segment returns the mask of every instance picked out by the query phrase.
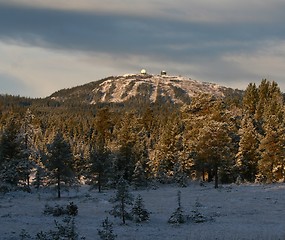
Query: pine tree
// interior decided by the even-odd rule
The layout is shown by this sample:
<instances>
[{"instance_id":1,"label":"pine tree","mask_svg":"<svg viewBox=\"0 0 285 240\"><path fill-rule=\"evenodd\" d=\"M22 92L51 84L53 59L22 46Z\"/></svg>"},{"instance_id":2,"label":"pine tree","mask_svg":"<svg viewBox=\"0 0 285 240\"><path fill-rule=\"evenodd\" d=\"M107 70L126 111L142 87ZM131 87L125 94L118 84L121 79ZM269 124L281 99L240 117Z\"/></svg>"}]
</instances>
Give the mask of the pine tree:
<instances>
[{"instance_id":1,"label":"pine tree","mask_svg":"<svg viewBox=\"0 0 285 240\"><path fill-rule=\"evenodd\" d=\"M20 151L18 139L19 127L19 125L16 119L12 117L12 118L7 120L8 123L4 126L4 130L2 134L0 145L1 154L1 158L0 163L2 163L6 161L9 161L13 159L17 159L19 157Z\"/></svg>"},{"instance_id":2,"label":"pine tree","mask_svg":"<svg viewBox=\"0 0 285 240\"><path fill-rule=\"evenodd\" d=\"M254 116L255 112L256 112L259 99L258 92L258 90L255 84L250 83L247 87L246 89L243 97L242 108L244 112L252 116Z\"/></svg>"},{"instance_id":3,"label":"pine tree","mask_svg":"<svg viewBox=\"0 0 285 240\"><path fill-rule=\"evenodd\" d=\"M173 177L174 165L180 161L179 157L182 150L183 150L182 141L182 133L183 127L181 122L177 116L173 115L174 116L170 116L167 122L163 128L161 128L161 132L158 143L156 144L154 152L155 156L153 162L150 164L153 172L154 172L156 177L160 182L165 183L173 181Z\"/></svg>"},{"instance_id":4,"label":"pine tree","mask_svg":"<svg viewBox=\"0 0 285 240\"><path fill-rule=\"evenodd\" d=\"M113 240L117 238L117 235L113 233L113 224L109 221L108 217L102 222L101 229L98 229L98 234L100 238L100 239L105 240Z\"/></svg>"},{"instance_id":5,"label":"pine tree","mask_svg":"<svg viewBox=\"0 0 285 240\"><path fill-rule=\"evenodd\" d=\"M70 145L66 141L61 133L57 133L52 143L47 146L48 152L48 158L47 163L46 165L50 172L50 176L51 180L56 182L57 186L57 194L59 199L61 196L61 187L62 181L66 182L72 182L74 181L74 177L72 165L72 154Z\"/></svg>"},{"instance_id":6,"label":"pine tree","mask_svg":"<svg viewBox=\"0 0 285 240\"><path fill-rule=\"evenodd\" d=\"M36 170L35 177L33 180L33 184L36 188L38 191L40 187L43 186L45 174L45 170L42 167L38 166Z\"/></svg>"},{"instance_id":7,"label":"pine tree","mask_svg":"<svg viewBox=\"0 0 285 240\"><path fill-rule=\"evenodd\" d=\"M201 204L198 200L199 199L196 199L195 206L194 205L194 210L191 212L193 213L191 217L191 220L195 223L202 223L208 221L207 217L204 216L199 209L202 205Z\"/></svg>"},{"instance_id":8,"label":"pine tree","mask_svg":"<svg viewBox=\"0 0 285 240\"><path fill-rule=\"evenodd\" d=\"M131 219L131 215L129 211L128 210L128 206L131 206L133 203L133 197L131 193L129 191L127 181L122 178L121 177L117 185L117 189L116 196L111 199L110 201L115 204L110 212L110 214L114 216L114 217L118 217L122 219L122 223L125 224L126 222L126 220L130 220Z\"/></svg>"},{"instance_id":9,"label":"pine tree","mask_svg":"<svg viewBox=\"0 0 285 240\"><path fill-rule=\"evenodd\" d=\"M184 214L184 212L181 205L181 193L182 192L178 191L177 196L177 200L178 206L174 212L172 214L168 221L168 223L173 224L181 224L186 222L186 218Z\"/></svg>"},{"instance_id":10,"label":"pine tree","mask_svg":"<svg viewBox=\"0 0 285 240\"><path fill-rule=\"evenodd\" d=\"M117 135L117 139L118 149L115 164L116 171L119 176L123 176L126 180L131 182L133 174L135 167L137 153L135 147L137 140L137 135L139 131L141 126L138 121L137 117L133 113L129 113L122 118L118 124L115 129L115 134Z\"/></svg>"},{"instance_id":11,"label":"pine tree","mask_svg":"<svg viewBox=\"0 0 285 240\"><path fill-rule=\"evenodd\" d=\"M259 128L259 132L261 136L260 144L259 148L260 152L260 161L258 162L259 176L268 182L278 181L284 178L284 131L285 127L284 118L284 102L283 95L280 90L276 82L270 82L266 80L263 80L258 88L259 92L259 98L258 107L256 112L255 117L258 122Z\"/></svg>"},{"instance_id":12,"label":"pine tree","mask_svg":"<svg viewBox=\"0 0 285 240\"><path fill-rule=\"evenodd\" d=\"M29 108L27 110L21 124L20 132L18 137L19 137L21 145L21 167L20 167L23 177L26 180L28 189L30 185L30 177L31 169L35 166L35 162L33 161L36 157L36 153L34 141L35 131L32 121L33 121L34 116L31 112Z\"/></svg>"},{"instance_id":13,"label":"pine tree","mask_svg":"<svg viewBox=\"0 0 285 240\"><path fill-rule=\"evenodd\" d=\"M99 109L96 115L95 120L95 129L97 134L96 137L96 144L98 149L102 149L106 147L109 140L110 140L112 129L113 131L113 124L111 120L111 113L109 109L107 108L101 108L103 109Z\"/></svg>"},{"instance_id":14,"label":"pine tree","mask_svg":"<svg viewBox=\"0 0 285 240\"><path fill-rule=\"evenodd\" d=\"M284 172L284 168L285 150L284 152L285 143L284 139L285 129L284 125L280 123L275 115L273 115L263 124L264 126L265 136L261 139L259 148L261 157L260 161L258 162L258 166L260 173L263 177L266 182L275 182L285 178Z\"/></svg>"},{"instance_id":15,"label":"pine tree","mask_svg":"<svg viewBox=\"0 0 285 240\"><path fill-rule=\"evenodd\" d=\"M142 222L150 220L149 219L149 213L145 208L143 200L141 196L142 195L138 195L134 202L134 204L131 213L132 216L134 221L138 223Z\"/></svg>"},{"instance_id":16,"label":"pine tree","mask_svg":"<svg viewBox=\"0 0 285 240\"><path fill-rule=\"evenodd\" d=\"M134 174L133 172L132 181L132 185L137 189L141 187L146 187L148 183L147 180L146 167L140 162L142 161L138 161L135 165Z\"/></svg>"},{"instance_id":17,"label":"pine tree","mask_svg":"<svg viewBox=\"0 0 285 240\"><path fill-rule=\"evenodd\" d=\"M215 187L218 187L219 176L224 181L229 181L228 179L232 174L231 166L233 165L234 159L232 155L235 146L232 141L235 136L236 129L232 123L228 109L224 102L220 99L213 96L206 95L202 95L193 99L190 105L182 108L182 114L185 127L183 137L183 154L185 155L183 164L187 167L188 171L195 170L191 172L195 177L210 181L215 180Z\"/></svg>"},{"instance_id":18,"label":"pine tree","mask_svg":"<svg viewBox=\"0 0 285 240\"><path fill-rule=\"evenodd\" d=\"M254 120L249 114L245 114L242 120L241 125L239 132L240 137L238 153L236 155L236 165L238 169L239 174L241 175L242 179L252 182L254 181L256 176L258 172L258 162L260 157L258 149L259 145L259 135L254 124Z\"/></svg>"},{"instance_id":19,"label":"pine tree","mask_svg":"<svg viewBox=\"0 0 285 240\"><path fill-rule=\"evenodd\" d=\"M20 146L18 137L19 129L19 125L16 119L12 115L12 118L7 120L7 124L4 128L0 143L0 176L1 182L9 184L13 186L17 186L21 177L19 171L17 170L20 163L19 159L20 157Z\"/></svg>"},{"instance_id":20,"label":"pine tree","mask_svg":"<svg viewBox=\"0 0 285 240\"><path fill-rule=\"evenodd\" d=\"M174 167L173 176L175 183L180 187L187 187L188 183L187 184L188 178L186 172L183 170L182 165L178 162L176 163L175 163Z\"/></svg>"},{"instance_id":21,"label":"pine tree","mask_svg":"<svg viewBox=\"0 0 285 240\"><path fill-rule=\"evenodd\" d=\"M102 188L107 180L107 175L111 167L109 156L110 155L109 151L105 148L101 149L93 149L91 153L90 154L90 162L89 171L91 175L96 175L96 180L98 187L98 191L101 192L102 190Z\"/></svg>"},{"instance_id":22,"label":"pine tree","mask_svg":"<svg viewBox=\"0 0 285 240\"><path fill-rule=\"evenodd\" d=\"M219 168L223 168L227 166L227 162L231 157L231 152L230 145L231 139L229 133L228 127L226 123L214 121L215 120L210 120L203 128L199 129L198 135L191 141L196 141L193 145L199 160L202 159L205 163L209 171L213 173L215 182L215 188L218 188L218 180Z\"/></svg>"}]
</instances>

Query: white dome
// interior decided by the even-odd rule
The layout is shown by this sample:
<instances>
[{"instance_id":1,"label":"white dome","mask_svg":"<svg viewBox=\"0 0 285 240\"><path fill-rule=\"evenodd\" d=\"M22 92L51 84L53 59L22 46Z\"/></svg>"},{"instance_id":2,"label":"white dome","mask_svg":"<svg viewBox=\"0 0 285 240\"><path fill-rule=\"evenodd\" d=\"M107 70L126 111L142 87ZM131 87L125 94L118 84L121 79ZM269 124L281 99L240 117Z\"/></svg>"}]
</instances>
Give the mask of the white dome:
<instances>
[{"instance_id":1,"label":"white dome","mask_svg":"<svg viewBox=\"0 0 285 240\"><path fill-rule=\"evenodd\" d=\"M141 74L146 74L147 73L145 69L142 69L141 72Z\"/></svg>"}]
</instances>

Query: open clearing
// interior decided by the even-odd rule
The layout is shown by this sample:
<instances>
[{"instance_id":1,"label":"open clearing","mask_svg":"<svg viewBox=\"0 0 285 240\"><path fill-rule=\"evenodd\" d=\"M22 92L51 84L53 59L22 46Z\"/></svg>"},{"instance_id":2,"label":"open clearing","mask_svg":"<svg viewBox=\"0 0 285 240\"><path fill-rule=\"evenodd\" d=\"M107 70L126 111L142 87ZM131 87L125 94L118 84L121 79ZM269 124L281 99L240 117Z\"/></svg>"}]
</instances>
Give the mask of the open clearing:
<instances>
[{"instance_id":1,"label":"open clearing","mask_svg":"<svg viewBox=\"0 0 285 240\"><path fill-rule=\"evenodd\" d=\"M114 194L116 190L107 190L100 194L95 190L89 190L90 186L84 186L62 193L62 198L58 200L54 191L43 189L38 192L35 189L32 193L20 192L11 192L0 196L0 240L20 239L21 230L24 229L32 236L41 231L47 231L54 228L54 220L61 221L62 217L45 216L43 212L46 204L53 206L57 204L66 205L71 202L75 203L78 207L78 214L75 218L76 225L80 236L84 236L87 240L99 239L97 231L104 219L108 216L113 223L114 231L120 239L138 240L155 239L180 239L184 240L215 239L234 240L247 239L285 239L285 184L258 185L254 184L234 185L223 185L218 189L214 189L212 183L201 186L194 181L186 188L180 188L170 185L162 185L155 189L132 191L134 197L141 193L145 206L151 213L149 222L140 224L128 221L126 225L121 225L120 219L110 216L108 212L113 208L109 200ZM178 226L174 226L167 223L170 216L177 207L177 191L181 190L181 202L185 214L190 216L197 207L194 206L199 203L198 211L211 220L201 223L188 222Z\"/></svg>"}]
</instances>

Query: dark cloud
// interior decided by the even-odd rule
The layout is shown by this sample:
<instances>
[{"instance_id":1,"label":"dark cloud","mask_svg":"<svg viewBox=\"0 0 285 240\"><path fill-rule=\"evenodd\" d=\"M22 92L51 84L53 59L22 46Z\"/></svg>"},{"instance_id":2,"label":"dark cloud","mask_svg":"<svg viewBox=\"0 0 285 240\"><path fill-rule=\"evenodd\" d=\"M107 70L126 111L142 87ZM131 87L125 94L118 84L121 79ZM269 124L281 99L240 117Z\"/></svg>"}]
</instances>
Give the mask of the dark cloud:
<instances>
[{"instance_id":1,"label":"dark cloud","mask_svg":"<svg viewBox=\"0 0 285 240\"><path fill-rule=\"evenodd\" d=\"M233 54L254 53L259 49L265 47L268 41L279 41L285 39L285 15L280 16L281 9L268 21L229 21L225 22L219 21L188 21L158 16L148 17L129 15L109 14L97 12L72 11L51 9L34 8L0 3L0 40L14 43L68 51L80 51L88 54L105 53L119 57L125 54L140 56L177 63L177 65L186 63L200 66L200 70L193 70L196 76L214 81L236 81L237 77L231 79L232 75L253 78L252 73L248 72L236 65L223 62L223 56Z\"/></svg>"},{"instance_id":2,"label":"dark cloud","mask_svg":"<svg viewBox=\"0 0 285 240\"><path fill-rule=\"evenodd\" d=\"M285 28L283 23L278 25L251 23L208 23L186 22L155 18L132 17L94 13L63 11L57 10L19 7L0 4L0 38L3 40L12 40L27 44L45 47L71 50L118 53L145 54L161 55L165 57L170 57L187 58L189 55L202 57L206 55L210 57L228 52L237 51L248 51L254 49L265 40L275 38L284 38ZM176 48L185 45L182 49ZM171 44L173 48L169 47Z\"/></svg>"}]
</instances>

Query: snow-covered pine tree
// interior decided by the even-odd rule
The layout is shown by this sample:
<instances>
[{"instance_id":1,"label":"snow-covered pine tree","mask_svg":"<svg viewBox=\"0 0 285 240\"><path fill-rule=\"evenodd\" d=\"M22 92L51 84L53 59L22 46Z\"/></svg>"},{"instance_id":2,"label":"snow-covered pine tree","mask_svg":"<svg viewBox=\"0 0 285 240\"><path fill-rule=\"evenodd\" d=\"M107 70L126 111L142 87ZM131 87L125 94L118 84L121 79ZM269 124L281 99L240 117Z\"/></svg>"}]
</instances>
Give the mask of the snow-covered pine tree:
<instances>
[{"instance_id":1,"label":"snow-covered pine tree","mask_svg":"<svg viewBox=\"0 0 285 240\"><path fill-rule=\"evenodd\" d=\"M117 137L118 149L114 168L115 167L119 176L123 176L127 181L131 181L133 173L135 166L137 154L135 147L135 145L138 140L137 136L141 126L137 118L134 113L129 113L124 116L120 120L116 127L115 127L114 131Z\"/></svg>"},{"instance_id":2,"label":"snow-covered pine tree","mask_svg":"<svg viewBox=\"0 0 285 240\"><path fill-rule=\"evenodd\" d=\"M231 151L230 147L231 139L229 135L229 131L228 124L224 122L221 122L213 120L209 120L205 126L198 130L198 134L195 139L192 139L192 141L195 141L195 150L199 159L203 159L207 165L208 171L212 172L214 176L215 184L215 188L218 188L219 177L219 169L227 166L227 162L231 157Z\"/></svg>"},{"instance_id":3,"label":"snow-covered pine tree","mask_svg":"<svg viewBox=\"0 0 285 240\"><path fill-rule=\"evenodd\" d=\"M207 217L204 216L199 209L202 206L198 199L196 199L195 206L194 205L194 210L191 212L193 213L191 217L191 220L195 223L202 223L208 221Z\"/></svg>"},{"instance_id":4,"label":"snow-covered pine tree","mask_svg":"<svg viewBox=\"0 0 285 240\"><path fill-rule=\"evenodd\" d=\"M113 240L117 238L117 236L118 235L114 234L113 230L113 226L112 222L109 221L108 217L102 222L101 229L98 229L98 234L100 238L100 239L105 240Z\"/></svg>"},{"instance_id":5,"label":"snow-covered pine tree","mask_svg":"<svg viewBox=\"0 0 285 240\"><path fill-rule=\"evenodd\" d=\"M260 141L259 149L261 157L258 163L259 173L261 174L261 178L265 181L269 183L274 182L285 179L284 169L285 165L284 163L285 155L284 146L285 148L285 129L284 124L280 123L275 115L270 116L263 125L263 127L265 132L265 136Z\"/></svg>"},{"instance_id":6,"label":"snow-covered pine tree","mask_svg":"<svg viewBox=\"0 0 285 240\"><path fill-rule=\"evenodd\" d=\"M134 174L133 172L132 181L132 185L133 185L135 189L137 189L141 187L146 187L148 183L147 177L146 174L146 167L140 162L142 161L137 161L137 163L135 165Z\"/></svg>"},{"instance_id":7,"label":"snow-covered pine tree","mask_svg":"<svg viewBox=\"0 0 285 240\"><path fill-rule=\"evenodd\" d=\"M174 166L173 177L176 184L180 187L187 187L188 183L188 178L186 173L183 169L181 164L178 162L174 164Z\"/></svg>"},{"instance_id":8,"label":"snow-covered pine tree","mask_svg":"<svg viewBox=\"0 0 285 240\"><path fill-rule=\"evenodd\" d=\"M159 136L159 140L156 145L154 151L154 160L149 164L154 174L158 181L162 183L167 183L173 181L173 175L174 167L175 163L179 162L179 157L180 153L183 149L182 142L182 133L183 127L181 122L177 113L172 115L171 115L165 124L161 129L161 132Z\"/></svg>"},{"instance_id":9,"label":"snow-covered pine tree","mask_svg":"<svg viewBox=\"0 0 285 240\"><path fill-rule=\"evenodd\" d=\"M39 165L36 169L36 171L35 176L33 180L33 184L38 191L40 187L43 186L45 174L45 170L41 167Z\"/></svg>"},{"instance_id":10,"label":"snow-covered pine tree","mask_svg":"<svg viewBox=\"0 0 285 240\"><path fill-rule=\"evenodd\" d=\"M240 137L238 153L236 155L236 166L238 170L239 175L241 176L242 180L250 181L251 182L255 181L255 178L258 172L258 162L260 157L258 149L259 145L259 135L254 124L254 119L249 114L245 114L241 122L241 127L239 131L239 135Z\"/></svg>"},{"instance_id":11,"label":"snow-covered pine tree","mask_svg":"<svg viewBox=\"0 0 285 240\"><path fill-rule=\"evenodd\" d=\"M82 177L87 177L89 171L88 166L89 168L89 164L88 160L90 159L90 148L87 144L86 146L83 140L74 138L73 143L73 150L74 165L73 163L75 173L78 180L79 181L83 179Z\"/></svg>"},{"instance_id":12,"label":"snow-covered pine tree","mask_svg":"<svg viewBox=\"0 0 285 240\"><path fill-rule=\"evenodd\" d=\"M218 188L219 177L223 176L223 180L232 175L230 166L233 166L234 157L232 154L234 145L232 143L232 138L234 135L234 128L230 119L230 115L226 105L223 101L223 99L210 95L205 94L194 98L190 105L183 108L182 110L182 114L185 126L183 137L183 151L186 156L185 160L188 160L188 164L190 171L192 170L191 174L195 174L195 177L210 181L215 180L215 188Z\"/></svg>"},{"instance_id":13,"label":"snow-covered pine tree","mask_svg":"<svg viewBox=\"0 0 285 240\"><path fill-rule=\"evenodd\" d=\"M71 148L68 142L64 139L63 135L59 132L58 132L55 137L52 143L47 146L48 152L48 157L46 166L50 172L49 175L50 180L51 179L52 183L56 183L57 187L57 193L59 199L61 196L61 186L62 182L69 183L70 183L74 182L75 178L74 177L72 163L72 155Z\"/></svg>"},{"instance_id":14,"label":"snow-covered pine tree","mask_svg":"<svg viewBox=\"0 0 285 240\"><path fill-rule=\"evenodd\" d=\"M20 172L22 177L21 177L26 183L29 190L30 184L30 177L31 171L36 165L34 160L35 160L37 155L36 152L36 148L34 140L35 140L35 128L33 124L33 122L34 116L30 110L31 109L27 109L25 114L21 122L21 125L20 130L18 136L21 150L20 153L20 164L19 168L18 168Z\"/></svg>"},{"instance_id":15,"label":"snow-covered pine tree","mask_svg":"<svg viewBox=\"0 0 285 240\"><path fill-rule=\"evenodd\" d=\"M260 144L259 148L261 157L258 163L259 173L259 177L268 182L273 182L278 181L282 179L284 180L284 132L285 128L284 113L284 100L283 95L281 91L276 82L270 82L264 79L261 83L258 89L259 97L258 107L255 116L259 124L260 131L261 137Z\"/></svg>"},{"instance_id":16,"label":"snow-covered pine tree","mask_svg":"<svg viewBox=\"0 0 285 240\"><path fill-rule=\"evenodd\" d=\"M133 209L132 207L131 213L133 220L138 223L142 222L147 221L149 220L149 216L150 214L145 208L143 200L140 194L136 197L136 198L134 202Z\"/></svg>"},{"instance_id":17,"label":"snow-covered pine tree","mask_svg":"<svg viewBox=\"0 0 285 240\"><path fill-rule=\"evenodd\" d=\"M173 224L178 224L176 225L182 224L186 222L186 218L184 214L184 212L181 205L181 191L178 191L177 196L177 200L178 206L174 212L173 212L168 221L168 223Z\"/></svg>"},{"instance_id":18,"label":"snow-covered pine tree","mask_svg":"<svg viewBox=\"0 0 285 240\"><path fill-rule=\"evenodd\" d=\"M110 154L110 152L105 148L101 149L95 148L91 150L90 154L89 169L89 174L92 176L96 175L95 176L95 180L97 183L98 187L98 191L101 192L103 187L107 181L107 175L111 167Z\"/></svg>"},{"instance_id":19,"label":"snow-covered pine tree","mask_svg":"<svg viewBox=\"0 0 285 240\"><path fill-rule=\"evenodd\" d=\"M112 198L111 198L110 202L114 203L113 209L109 213L115 217L119 217L124 225L126 222L126 220L130 220L131 219L131 215L128 209L129 206L133 205L133 196L129 191L128 185L126 181L122 178L120 178L117 185L117 190L116 195Z\"/></svg>"},{"instance_id":20,"label":"snow-covered pine tree","mask_svg":"<svg viewBox=\"0 0 285 240\"><path fill-rule=\"evenodd\" d=\"M249 116L254 116L255 113L257 109L257 105L259 100L258 91L257 87L256 87L255 83L250 83L247 87L243 96L242 107L242 108L245 113L251 115Z\"/></svg>"},{"instance_id":21,"label":"snow-covered pine tree","mask_svg":"<svg viewBox=\"0 0 285 240\"><path fill-rule=\"evenodd\" d=\"M3 133L1 137L0 144L0 183L5 184L12 186L17 186L21 177L20 176L17 168L19 164L20 150L20 144L18 140L19 125L18 122L14 116L11 116L11 118L7 119L7 123L4 127Z\"/></svg>"}]
</instances>

